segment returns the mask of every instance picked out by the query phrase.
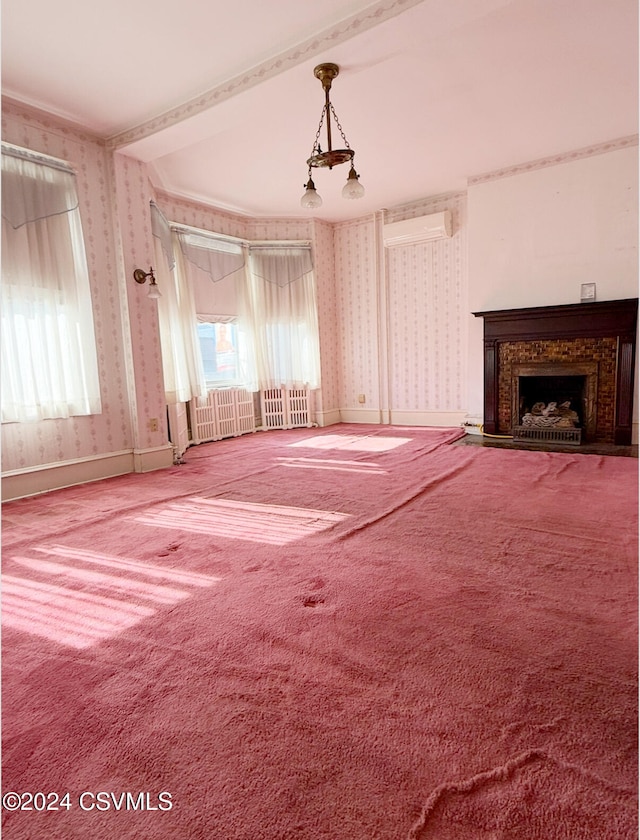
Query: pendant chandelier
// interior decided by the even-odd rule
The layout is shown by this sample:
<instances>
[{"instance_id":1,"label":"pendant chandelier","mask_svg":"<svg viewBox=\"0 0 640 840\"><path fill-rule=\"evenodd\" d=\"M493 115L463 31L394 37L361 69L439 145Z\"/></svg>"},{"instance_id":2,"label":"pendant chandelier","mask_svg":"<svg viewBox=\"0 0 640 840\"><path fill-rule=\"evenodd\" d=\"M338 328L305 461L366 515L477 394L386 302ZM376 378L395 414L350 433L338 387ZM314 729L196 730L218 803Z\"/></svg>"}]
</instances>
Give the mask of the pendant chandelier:
<instances>
[{"instance_id":1,"label":"pendant chandelier","mask_svg":"<svg viewBox=\"0 0 640 840\"><path fill-rule=\"evenodd\" d=\"M340 73L338 65L331 63L324 63L314 67L314 75L321 81L325 94L325 101L311 154L307 161L309 177L300 203L304 207L310 209L317 208L322 205L322 198L317 192L311 175L313 167L327 167L331 170L334 166L347 162L351 163L347 181L342 190L342 197L348 199L355 199L364 196L364 188L359 181L359 176L355 170L353 161L355 153L350 147L330 99L329 93L333 79ZM332 149L331 124L333 118L344 143L345 148L339 149ZM326 129L327 150L323 152L320 146L320 135L324 124Z\"/></svg>"}]
</instances>

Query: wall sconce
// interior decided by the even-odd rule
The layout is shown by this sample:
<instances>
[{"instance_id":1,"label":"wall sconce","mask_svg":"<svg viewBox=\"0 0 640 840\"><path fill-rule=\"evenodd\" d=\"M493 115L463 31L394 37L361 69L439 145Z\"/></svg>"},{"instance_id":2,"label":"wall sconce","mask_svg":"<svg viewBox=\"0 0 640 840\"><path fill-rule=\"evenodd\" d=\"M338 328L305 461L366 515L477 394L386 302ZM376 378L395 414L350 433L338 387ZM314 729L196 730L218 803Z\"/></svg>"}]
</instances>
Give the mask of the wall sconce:
<instances>
[{"instance_id":1,"label":"wall sconce","mask_svg":"<svg viewBox=\"0 0 640 840\"><path fill-rule=\"evenodd\" d=\"M154 299L161 297L161 294L158 288L152 267L150 267L150 271L145 273L142 269L135 269L133 273L134 280L138 283L141 284L145 283L147 278L151 278L148 293L148 297Z\"/></svg>"}]
</instances>

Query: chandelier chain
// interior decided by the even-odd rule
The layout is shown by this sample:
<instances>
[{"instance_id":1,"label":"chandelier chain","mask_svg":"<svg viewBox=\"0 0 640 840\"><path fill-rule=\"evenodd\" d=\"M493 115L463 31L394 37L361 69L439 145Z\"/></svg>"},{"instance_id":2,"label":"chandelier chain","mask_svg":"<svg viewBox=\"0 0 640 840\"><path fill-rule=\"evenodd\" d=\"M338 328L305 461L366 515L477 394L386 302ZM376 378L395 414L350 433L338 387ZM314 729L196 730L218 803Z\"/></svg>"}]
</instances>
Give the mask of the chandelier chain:
<instances>
[{"instance_id":1,"label":"chandelier chain","mask_svg":"<svg viewBox=\"0 0 640 840\"><path fill-rule=\"evenodd\" d=\"M320 147L319 140L321 131L325 118L326 108L323 108L320 120L314 141L312 149L312 155L320 151Z\"/></svg>"},{"instance_id":2,"label":"chandelier chain","mask_svg":"<svg viewBox=\"0 0 640 840\"><path fill-rule=\"evenodd\" d=\"M315 153L320 151L320 147L319 140L327 109L323 107L323 109L312 149L312 155ZM344 142L346 149L351 150L351 148L346 136L337 116L335 109L332 103L329 103L330 110L336 125Z\"/></svg>"},{"instance_id":3,"label":"chandelier chain","mask_svg":"<svg viewBox=\"0 0 640 840\"><path fill-rule=\"evenodd\" d=\"M338 129L345 144L345 148L350 150L350 146L347 140L332 103L329 103L329 106Z\"/></svg>"}]
</instances>

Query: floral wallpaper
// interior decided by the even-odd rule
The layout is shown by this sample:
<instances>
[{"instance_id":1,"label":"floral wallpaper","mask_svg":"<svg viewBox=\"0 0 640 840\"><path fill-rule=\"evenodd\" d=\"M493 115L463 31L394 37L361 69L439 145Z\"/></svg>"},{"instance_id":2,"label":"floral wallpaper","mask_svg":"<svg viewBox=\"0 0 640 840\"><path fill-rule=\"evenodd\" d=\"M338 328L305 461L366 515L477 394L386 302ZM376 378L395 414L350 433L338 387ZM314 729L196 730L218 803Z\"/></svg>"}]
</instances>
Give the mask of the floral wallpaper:
<instances>
[{"instance_id":1,"label":"floral wallpaper","mask_svg":"<svg viewBox=\"0 0 640 840\"><path fill-rule=\"evenodd\" d=\"M248 218L170 195L159 190L156 195L156 203L166 218L171 222L239 238L248 238L247 233Z\"/></svg>"},{"instance_id":2,"label":"floral wallpaper","mask_svg":"<svg viewBox=\"0 0 640 840\"><path fill-rule=\"evenodd\" d=\"M315 221L314 226L314 235L313 242L315 275L317 291L322 391L316 394L315 410L319 412L324 422L331 422L340 407L339 388L343 368L341 351L337 336L338 308L334 275L334 234L333 225L325 222Z\"/></svg>"},{"instance_id":3,"label":"floral wallpaper","mask_svg":"<svg viewBox=\"0 0 640 840\"><path fill-rule=\"evenodd\" d=\"M386 249L386 266L388 285L389 357L389 393L390 409L447 412L465 410L467 394L466 376L468 317L466 254L466 199L464 193L426 201L412 207L406 218L451 210L453 237L432 242ZM401 215L397 212L389 221L401 221Z\"/></svg>"},{"instance_id":4,"label":"floral wallpaper","mask_svg":"<svg viewBox=\"0 0 640 840\"><path fill-rule=\"evenodd\" d=\"M374 218L368 217L354 222L342 223L335 226L335 279L337 315L337 322L335 350L340 368L339 389L339 403L341 409L362 408L358 401L359 394L365 395L367 409L380 406L379 377L378 292L378 274L376 260L376 235Z\"/></svg>"},{"instance_id":5,"label":"floral wallpaper","mask_svg":"<svg viewBox=\"0 0 640 840\"><path fill-rule=\"evenodd\" d=\"M150 203L153 193L144 164L121 154L115 154L113 158L114 176L114 203L118 222L116 231L122 254L120 275L121 287L121 309L124 328L122 341L129 372L129 402L134 431L134 446L136 450L149 450L166 444L168 436L160 341L156 300L148 298L148 284L137 284L132 277L135 268L142 268L147 272L152 265L154 252L151 228Z\"/></svg>"}]
</instances>

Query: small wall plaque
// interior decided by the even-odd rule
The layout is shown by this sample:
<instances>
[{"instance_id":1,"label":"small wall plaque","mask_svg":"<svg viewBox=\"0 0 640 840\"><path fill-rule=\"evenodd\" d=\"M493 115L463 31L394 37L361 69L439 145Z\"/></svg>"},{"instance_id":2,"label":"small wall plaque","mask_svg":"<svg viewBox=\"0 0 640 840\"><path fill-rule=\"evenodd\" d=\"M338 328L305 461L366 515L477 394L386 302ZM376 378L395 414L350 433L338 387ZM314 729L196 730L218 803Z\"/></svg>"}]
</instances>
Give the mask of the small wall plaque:
<instances>
[{"instance_id":1,"label":"small wall plaque","mask_svg":"<svg viewBox=\"0 0 640 840\"><path fill-rule=\"evenodd\" d=\"M581 285L581 302L592 302L596 300L596 283L586 283Z\"/></svg>"}]
</instances>

